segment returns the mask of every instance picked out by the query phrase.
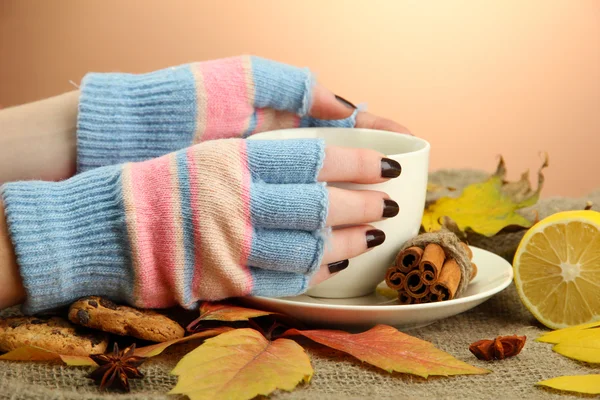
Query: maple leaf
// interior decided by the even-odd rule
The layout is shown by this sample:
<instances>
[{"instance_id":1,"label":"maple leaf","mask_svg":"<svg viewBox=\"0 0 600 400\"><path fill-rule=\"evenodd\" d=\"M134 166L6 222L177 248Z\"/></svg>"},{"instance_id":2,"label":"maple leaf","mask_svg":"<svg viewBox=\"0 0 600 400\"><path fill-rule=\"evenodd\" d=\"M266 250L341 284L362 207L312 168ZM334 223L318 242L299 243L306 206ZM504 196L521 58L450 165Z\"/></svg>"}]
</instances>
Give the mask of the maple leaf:
<instances>
[{"instance_id":1,"label":"maple leaf","mask_svg":"<svg viewBox=\"0 0 600 400\"><path fill-rule=\"evenodd\" d=\"M448 221L453 221L461 232L471 231L484 236L491 237L506 228L530 228L534 222L517 213L517 210L536 204L543 186L544 177L541 171L549 165L547 155L538 173L538 186L535 191L530 188L528 172L524 173L519 181L509 182L505 181L506 169L504 161L502 157L495 173L489 177L486 181L472 184L466 187L458 197L442 197L426 207L422 220L422 227L424 231L429 232L441 229L444 223L444 217Z\"/></svg>"},{"instance_id":2,"label":"maple leaf","mask_svg":"<svg viewBox=\"0 0 600 400\"><path fill-rule=\"evenodd\" d=\"M330 330L320 330L300 331L296 329L290 329L283 336L301 335L321 344L347 353L363 361L392 373L392 371L413 374L426 378L431 375L445 375L480 374L489 373L490 371L472 366L438 349L431 343L405 334L390 326L384 325L378 325L363 333L353 334L342 331Z\"/></svg>"},{"instance_id":3,"label":"maple leaf","mask_svg":"<svg viewBox=\"0 0 600 400\"><path fill-rule=\"evenodd\" d=\"M589 394L600 394L600 374L590 374L587 375L562 376L538 382L536 385L543 386L559 390Z\"/></svg>"},{"instance_id":4,"label":"maple leaf","mask_svg":"<svg viewBox=\"0 0 600 400\"><path fill-rule=\"evenodd\" d=\"M248 328L240 328L207 340L200 346L183 357L171 373L179 377L177 384L168 394L186 394L191 400L208 399L250 399L260 395L267 395L278 389L291 391L301 382L309 382L314 373L308 356L302 347L292 340L281 338L269 342L259 331Z\"/></svg>"}]
</instances>

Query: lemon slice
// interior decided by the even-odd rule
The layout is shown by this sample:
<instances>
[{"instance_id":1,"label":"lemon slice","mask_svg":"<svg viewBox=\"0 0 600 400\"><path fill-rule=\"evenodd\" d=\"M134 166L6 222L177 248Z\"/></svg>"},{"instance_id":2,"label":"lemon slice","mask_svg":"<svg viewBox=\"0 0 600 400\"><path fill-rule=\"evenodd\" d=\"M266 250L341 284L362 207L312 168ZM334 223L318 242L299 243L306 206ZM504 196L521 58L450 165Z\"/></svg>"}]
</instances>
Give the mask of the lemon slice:
<instances>
[{"instance_id":1,"label":"lemon slice","mask_svg":"<svg viewBox=\"0 0 600 400\"><path fill-rule=\"evenodd\" d=\"M513 262L515 286L522 301L539 322L552 329L558 329L600 320L600 213L592 210L558 212L544 219L527 231L520 243Z\"/></svg>"}]
</instances>

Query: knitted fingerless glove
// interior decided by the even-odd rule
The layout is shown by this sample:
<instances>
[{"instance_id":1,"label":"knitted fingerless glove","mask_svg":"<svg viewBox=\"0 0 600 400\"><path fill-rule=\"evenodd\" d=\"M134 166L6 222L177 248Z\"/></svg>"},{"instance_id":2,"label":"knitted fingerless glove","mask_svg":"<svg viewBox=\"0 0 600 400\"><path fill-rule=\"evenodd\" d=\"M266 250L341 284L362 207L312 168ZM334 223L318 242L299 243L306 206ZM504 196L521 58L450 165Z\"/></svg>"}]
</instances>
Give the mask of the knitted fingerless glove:
<instances>
[{"instance_id":1,"label":"knitted fingerless glove","mask_svg":"<svg viewBox=\"0 0 600 400\"><path fill-rule=\"evenodd\" d=\"M98 168L61 182L42 182L38 181L7 183L1 187L10 232L27 295L24 313L35 313L67 305L82 296L99 295L142 308L162 308L177 305L190 309L196 307L197 300L213 300L246 295L279 296L295 295L305 291L311 274L319 267L323 252L323 237L320 233L327 216L327 189L316 180L324 159L324 143L320 140L250 141L239 139L209 141L148 161Z\"/></svg>"},{"instance_id":2,"label":"knitted fingerless glove","mask_svg":"<svg viewBox=\"0 0 600 400\"><path fill-rule=\"evenodd\" d=\"M235 57L183 65L139 75L120 73L90 73L82 80L78 119L78 172L102 166L146 160L185 148L195 143L214 139L244 137L263 131L285 128L321 126L354 127L356 113L344 120L319 120L308 116L311 105L314 80L310 71L254 56Z\"/></svg>"}]
</instances>

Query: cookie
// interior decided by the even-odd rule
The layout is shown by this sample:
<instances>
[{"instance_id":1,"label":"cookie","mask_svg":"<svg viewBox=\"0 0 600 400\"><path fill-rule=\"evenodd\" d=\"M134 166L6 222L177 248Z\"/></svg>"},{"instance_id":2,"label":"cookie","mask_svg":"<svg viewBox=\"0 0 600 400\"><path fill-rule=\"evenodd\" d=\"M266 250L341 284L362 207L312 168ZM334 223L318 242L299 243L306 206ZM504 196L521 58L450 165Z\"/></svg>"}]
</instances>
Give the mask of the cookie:
<instances>
[{"instance_id":1,"label":"cookie","mask_svg":"<svg viewBox=\"0 0 600 400\"><path fill-rule=\"evenodd\" d=\"M95 296L91 296L79 300L72 304L69 310L69 321L87 327L124 336L129 336L154 342L163 342L180 338L184 336L185 330L176 322L163 315L151 310L140 310L127 306L117 305L106 299Z\"/></svg>"},{"instance_id":2,"label":"cookie","mask_svg":"<svg viewBox=\"0 0 600 400\"><path fill-rule=\"evenodd\" d=\"M0 351L7 352L28 345L39 347L63 355L71 355L86 356L92 354L104 354L107 348L109 337L106 333L89 331L71 323L65 319L58 317L43 318L35 317L9 317L0 319Z\"/></svg>"}]
</instances>

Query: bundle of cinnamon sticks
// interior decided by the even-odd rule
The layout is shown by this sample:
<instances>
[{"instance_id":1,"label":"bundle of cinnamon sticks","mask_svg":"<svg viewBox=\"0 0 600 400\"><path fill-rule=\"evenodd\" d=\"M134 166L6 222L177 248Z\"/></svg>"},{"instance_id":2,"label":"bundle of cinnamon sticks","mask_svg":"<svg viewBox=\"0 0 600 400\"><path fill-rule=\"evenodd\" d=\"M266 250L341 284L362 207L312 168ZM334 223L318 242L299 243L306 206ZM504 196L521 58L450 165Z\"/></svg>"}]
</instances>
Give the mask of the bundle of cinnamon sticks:
<instances>
[{"instance_id":1,"label":"bundle of cinnamon sticks","mask_svg":"<svg viewBox=\"0 0 600 400\"><path fill-rule=\"evenodd\" d=\"M387 271L385 281L390 288L397 291L400 304L416 304L451 300L455 297L462 275L461 269L456 260L446 257L444 250L441 246L435 243L429 243L423 248L415 245L404 250L397 256L396 261ZM471 261L473 256L471 249L465 243L461 243ZM477 268L475 264L471 262L472 269L470 280L476 276Z\"/></svg>"}]
</instances>

